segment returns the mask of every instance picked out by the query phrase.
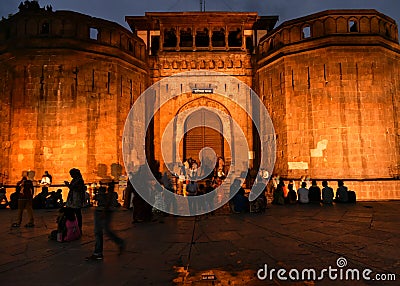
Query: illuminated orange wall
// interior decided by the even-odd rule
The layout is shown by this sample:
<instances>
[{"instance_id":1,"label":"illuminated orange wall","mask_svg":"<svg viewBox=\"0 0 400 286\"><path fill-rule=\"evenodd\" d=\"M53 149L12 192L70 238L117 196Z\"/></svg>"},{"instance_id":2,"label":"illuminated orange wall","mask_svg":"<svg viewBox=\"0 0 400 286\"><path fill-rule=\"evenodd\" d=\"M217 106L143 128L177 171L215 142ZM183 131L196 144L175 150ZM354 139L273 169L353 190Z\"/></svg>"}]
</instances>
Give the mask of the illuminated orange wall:
<instances>
[{"instance_id":1,"label":"illuminated orange wall","mask_svg":"<svg viewBox=\"0 0 400 286\"><path fill-rule=\"evenodd\" d=\"M373 10L324 12L284 23L263 40L260 47L257 76L257 90L271 113L277 135L277 154L276 173L287 178L299 178L304 175L311 178L330 179L388 179L393 177L393 169L400 164L399 105L400 78L398 72L400 60L397 27L393 20ZM379 180L368 182L347 182L357 192L360 199L400 198L399 181L389 181ZM306 25L311 28L311 38L302 38L301 31ZM349 32L349 21L357 22L358 32Z\"/></svg>"},{"instance_id":2,"label":"illuminated orange wall","mask_svg":"<svg viewBox=\"0 0 400 286\"><path fill-rule=\"evenodd\" d=\"M16 15L9 20L1 23L0 31L10 30L12 35L8 38L3 34L4 45L0 49L1 146L0 171L8 174L7 183L14 183L19 180L24 170L33 170L36 174L35 179L39 179L45 170L50 171L56 184L70 179L68 172L73 167L80 169L87 182L110 179L115 177L119 170L123 170L121 148L123 126L132 103L147 86L148 78L143 41L129 31L116 24L71 12L36 12L28 11ZM30 35L20 29L24 24L26 19L35 19L36 29L30 28ZM50 35L44 35L34 32L39 30L44 19L50 23ZM89 39L89 27L98 28L99 35L97 39Z\"/></svg>"}]
</instances>

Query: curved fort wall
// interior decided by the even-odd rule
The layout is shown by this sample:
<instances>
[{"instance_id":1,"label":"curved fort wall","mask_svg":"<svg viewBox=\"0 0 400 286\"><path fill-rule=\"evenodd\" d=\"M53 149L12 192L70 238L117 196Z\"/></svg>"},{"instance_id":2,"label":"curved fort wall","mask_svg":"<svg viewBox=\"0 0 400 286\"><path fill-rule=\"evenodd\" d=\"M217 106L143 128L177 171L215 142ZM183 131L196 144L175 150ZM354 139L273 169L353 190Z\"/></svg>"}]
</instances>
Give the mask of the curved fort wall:
<instances>
[{"instance_id":1,"label":"curved fort wall","mask_svg":"<svg viewBox=\"0 0 400 286\"><path fill-rule=\"evenodd\" d=\"M6 177L5 182L13 183L19 180L23 171L34 170L37 180L46 169L53 175L57 184L69 178L68 170L73 167L79 168L87 181L111 178L121 171L122 160L121 149L122 132L126 117L133 102L147 86L149 80L144 42L131 32L117 24L108 21L69 11L53 11L39 7L28 9L21 8L19 13L0 22L0 113L1 140L0 170Z\"/></svg>"},{"instance_id":2,"label":"curved fort wall","mask_svg":"<svg viewBox=\"0 0 400 286\"><path fill-rule=\"evenodd\" d=\"M400 89L398 32L396 22L374 10L344 10L323 12L284 23L262 39L259 45L256 78L256 89L270 112L277 132L277 156L276 173L285 178L299 178L303 176L319 179L349 179L347 184L356 191L360 199L369 199L400 198L399 181L391 180L398 175L398 167L400 163L399 126L399 93Z\"/></svg>"}]
</instances>

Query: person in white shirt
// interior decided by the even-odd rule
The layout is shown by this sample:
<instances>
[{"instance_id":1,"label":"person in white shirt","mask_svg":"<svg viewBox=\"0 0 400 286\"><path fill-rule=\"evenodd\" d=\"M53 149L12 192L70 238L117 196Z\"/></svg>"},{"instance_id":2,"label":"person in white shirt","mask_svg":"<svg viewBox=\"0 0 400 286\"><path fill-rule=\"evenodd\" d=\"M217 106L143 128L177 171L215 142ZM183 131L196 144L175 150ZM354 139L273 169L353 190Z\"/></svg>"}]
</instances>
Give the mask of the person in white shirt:
<instances>
[{"instance_id":1,"label":"person in white shirt","mask_svg":"<svg viewBox=\"0 0 400 286\"><path fill-rule=\"evenodd\" d=\"M310 202L308 196L309 192L307 188L306 189L307 183L302 181L301 188L299 188L297 192L298 194L298 199L299 203L305 204Z\"/></svg>"}]
</instances>

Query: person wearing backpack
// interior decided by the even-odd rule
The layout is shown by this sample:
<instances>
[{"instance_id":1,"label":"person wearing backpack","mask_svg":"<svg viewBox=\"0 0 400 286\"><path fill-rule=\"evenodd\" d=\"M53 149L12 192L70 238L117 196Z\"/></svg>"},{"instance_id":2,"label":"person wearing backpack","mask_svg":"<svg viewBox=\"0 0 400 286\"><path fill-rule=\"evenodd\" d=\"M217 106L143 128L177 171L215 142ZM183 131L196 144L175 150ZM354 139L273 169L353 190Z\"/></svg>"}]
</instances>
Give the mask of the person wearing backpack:
<instances>
[{"instance_id":1,"label":"person wearing backpack","mask_svg":"<svg viewBox=\"0 0 400 286\"><path fill-rule=\"evenodd\" d=\"M84 207L86 186L85 186L83 178L79 169L74 168L69 171L72 178L72 182L64 181L64 182L69 189L69 192L67 197L66 206L73 209L77 218L80 231L82 235L82 217L81 208Z\"/></svg>"},{"instance_id":2,"label":"person wearing backpack","mask_svg":"<svg viewBox=\"0 0 400 286\"><path fill-rule=\"evenodd\" d=\"M24 209L26 209L28 214L28 223L24 226L27 227L34 227L34 221L32 203L34 191L34 189L32 181L27 179L25 176L21 181L17 183L17 187L20 187L21 190L19 194L18 201L18 215L17 222L13 223L11 227L20 227L20 225L22 221L22 216Z\"/></svg>"}]
</instances>

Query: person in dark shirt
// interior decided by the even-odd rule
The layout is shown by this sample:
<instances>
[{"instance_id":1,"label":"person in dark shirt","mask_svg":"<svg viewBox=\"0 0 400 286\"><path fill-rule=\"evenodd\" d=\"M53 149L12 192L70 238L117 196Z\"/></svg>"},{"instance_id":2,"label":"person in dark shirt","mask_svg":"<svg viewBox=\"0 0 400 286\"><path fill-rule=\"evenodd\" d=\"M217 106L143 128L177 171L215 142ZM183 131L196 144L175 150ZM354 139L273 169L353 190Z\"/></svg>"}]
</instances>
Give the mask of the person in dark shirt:
<instances>
[{"instance_id":1,"label":"person in dark shirt","mask_svg":"<svg viewBox=\"0 0 400 286\"><path fill-rule=\"evenodd\" d=\"M310 203L320 203L321 201L321 190L319 186L317 184L316 180L312 180L312 185L309 189L309 199Z\"/></svg>"},{"instance_id":2,"label":"person in dark shirt","mask_svg":"<svg viewBox=\"0 0 400 286\"><path fill-rule=\"evenodd\" d=\"M272 204L284 205L284 189L285 185L283 181L282 180L280 181L279 182L277 187L274 191L273 195L273 199Z\"/></svg>"},{"instance_id":3,"label":"person in dark shirt","mask_svg":"<svg viewBox=\"0 0 400 286\"><path fill-rule=\"evenodd\" d=\"M348 189L345 185L344 187L344 182L341 180L339 180L338 183L338 188L336 192L336 196L335 201L337 203L347 203L348 201Z\"/></svg>"},{"instance_id":4,"label":"person in dark shirt","mask_svg":"<svg viewBox=\"0 0 400 286\"><path fill-rule=\"evenodd\" d=\"M125 241L114 233L115 232L111 230L110 226L112 219L112 214L115 207L114 184L109 184L107 189L104 187L100 187L98 194L96 194L95 199L97 202L97 206L94 215L95 248L92 255L86 258L86 260L103 260L103 232L115 243L119 246L119 254L121 254L125 248Z\"/></svg>"},{"instance_id":5,"label":"person in dark shirt","mask_svg":"<svg viewBox=\"0 0 400 286\"><path fill-rule=\"evenodd\" d=\"M334 195L333 190L332 188L328 186L328 182L326 180L322 182L323 189L322 190L322 202L325 204L332 204Z\"/></svg>"},{"instance_id":6,"label":"person in dark shirt","mask_svg":"<svg viewBox=\"0 0 400 286\"><path fill-rule=\"evenodd\" d=\"M288 203L291 204L295 204L297 201L297 194L295 190L294 191L294 186L293 182L290 182L288 185L288 190L289 190L288 194L287 198L288 196Z\"/></svg>"},{"instance_id":7,"label":"person in dark shirt","mask_svg":"<svg viewBox=\"0 0 400 286\"><path fill-rule=\"evenodd\" d=\"M231 208L233 213L249 212L250 208L249 202L247 197L245 195L245 191L241 185L242 184L240 179L235 179L230 189L231 195L232 195L238 187L239 189L236 194L232 197L231 202L232 200Z\"/></svg>"}]
</instances>

